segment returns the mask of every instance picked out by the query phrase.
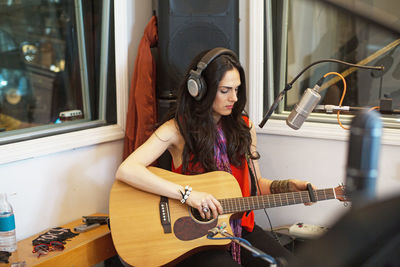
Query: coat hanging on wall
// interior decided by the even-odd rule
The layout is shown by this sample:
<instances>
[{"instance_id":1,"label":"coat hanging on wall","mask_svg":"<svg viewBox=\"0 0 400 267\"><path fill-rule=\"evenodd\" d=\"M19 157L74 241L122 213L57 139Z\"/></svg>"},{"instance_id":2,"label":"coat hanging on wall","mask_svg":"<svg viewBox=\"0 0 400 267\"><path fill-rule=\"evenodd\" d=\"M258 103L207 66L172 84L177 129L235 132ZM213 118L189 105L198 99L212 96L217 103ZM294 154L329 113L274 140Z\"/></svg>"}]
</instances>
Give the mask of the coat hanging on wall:
<instances>
[{"instance_id":1,"label":"coat hanging on wall","mask_svg":"<svg viewBox=\"0 0 400 267\"><path fill-rule=\"evenodd\" d=\"M130 89L127 115L124 145L123 159L129 156L133 151L147 140L154 131L154 127L157 121L156 77L156 64L151 52L151 48L156 46L158 41L157 26L157 20L155 16L153 16L145 28L144 33L139 45Z\"/></svg>"}]
</instances>

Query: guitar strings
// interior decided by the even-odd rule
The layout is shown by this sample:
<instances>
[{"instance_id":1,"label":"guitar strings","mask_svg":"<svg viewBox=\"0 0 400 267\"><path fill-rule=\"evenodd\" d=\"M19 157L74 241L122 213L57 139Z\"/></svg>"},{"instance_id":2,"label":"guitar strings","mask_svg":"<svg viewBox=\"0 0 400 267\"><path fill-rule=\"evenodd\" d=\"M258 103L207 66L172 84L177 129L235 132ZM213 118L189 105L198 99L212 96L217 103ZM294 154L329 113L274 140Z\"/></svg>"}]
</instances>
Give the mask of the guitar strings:
<instances>
[{"instance_id":1,"label":"guitar strings","mask_svg":"<svg viewBox=\"0 0 400 267\"><path fill-rule=\"evenodd\" d=\"M270 208L303 203L312 202L308 191L300 191L298 192L292 192L277 194L234 198L221 199L219 200L224 207L224 213L231 213L254 209ZM335 197L334 190L331 188L327 189L322 189L314 190L315 197L317 201L324 200L334 199Z\"/></svg>"}]
</instances>

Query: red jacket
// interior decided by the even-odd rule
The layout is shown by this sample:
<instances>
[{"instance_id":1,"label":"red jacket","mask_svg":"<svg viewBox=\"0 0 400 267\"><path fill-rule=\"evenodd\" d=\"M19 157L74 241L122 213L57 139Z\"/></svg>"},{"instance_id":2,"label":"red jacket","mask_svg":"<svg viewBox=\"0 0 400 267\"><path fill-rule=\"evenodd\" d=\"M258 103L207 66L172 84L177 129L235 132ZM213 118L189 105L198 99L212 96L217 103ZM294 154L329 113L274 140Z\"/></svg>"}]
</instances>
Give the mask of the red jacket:
<instances>
[{"instance_id":1,"label":"red jacket","mask_svg":"<svg viewBox=\"0 0 400 267\"><path fill-rule=\"evenodd\" d=\"M156 83L156 64L151 52L151 47L155 47L158 41L156 16L153 16L145 28L144 34L139 44L137 57L135 63L129 96L124 145L123 159L129 156L133 151L147 140L153 132L157 119Z\"/></svg>"}]
</instances>

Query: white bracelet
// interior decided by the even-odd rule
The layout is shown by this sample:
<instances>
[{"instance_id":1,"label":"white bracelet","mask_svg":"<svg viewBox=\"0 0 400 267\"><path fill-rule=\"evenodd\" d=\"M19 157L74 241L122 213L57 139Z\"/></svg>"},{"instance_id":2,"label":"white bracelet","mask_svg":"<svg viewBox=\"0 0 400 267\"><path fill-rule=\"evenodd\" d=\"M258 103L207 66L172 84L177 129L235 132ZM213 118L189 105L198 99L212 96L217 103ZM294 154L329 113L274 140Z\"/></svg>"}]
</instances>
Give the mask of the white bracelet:
<instances>
[{"instance_id":1,"label":"white bracelet","mask_svg":"<svg viewBox=\"0 0 400 267\"><path fill-rule=\"evenodd\" d=\"M182 199L180 200L182 204L184 204L190 195L192 190L192 188L187 185L186 185L184 189L185 189L185 190L184 194L181 190L180 192L182 196Z\"/></svg>"}]
</instances>

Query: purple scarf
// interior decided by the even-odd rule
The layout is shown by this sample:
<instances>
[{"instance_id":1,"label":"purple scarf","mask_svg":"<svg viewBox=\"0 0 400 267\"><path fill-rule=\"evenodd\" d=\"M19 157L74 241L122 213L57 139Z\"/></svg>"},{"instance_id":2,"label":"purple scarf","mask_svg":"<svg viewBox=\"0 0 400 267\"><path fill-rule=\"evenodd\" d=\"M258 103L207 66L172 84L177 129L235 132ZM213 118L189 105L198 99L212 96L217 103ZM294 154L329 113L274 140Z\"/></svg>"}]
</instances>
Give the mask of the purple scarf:
<instances>
[{"instance_id":1,"label":"purple scarf","mask_svg":"<svg viewBox=\"0 0 400 267\"><path fill-rule=\"evenodd\" d=\"M226 140L221 126L219 122L217 125L216 140L214 146L214 156L216 164L217 169L221 171L225 171L232 174L232 171L227 153ZM230 223L234 236L241 237L242 232L241 219L236 219L231 221ZM235 242L231 242L231 253L234 260L239 264L241 264L240 253L240 245Z\"/></svg>"}]
</instances>

